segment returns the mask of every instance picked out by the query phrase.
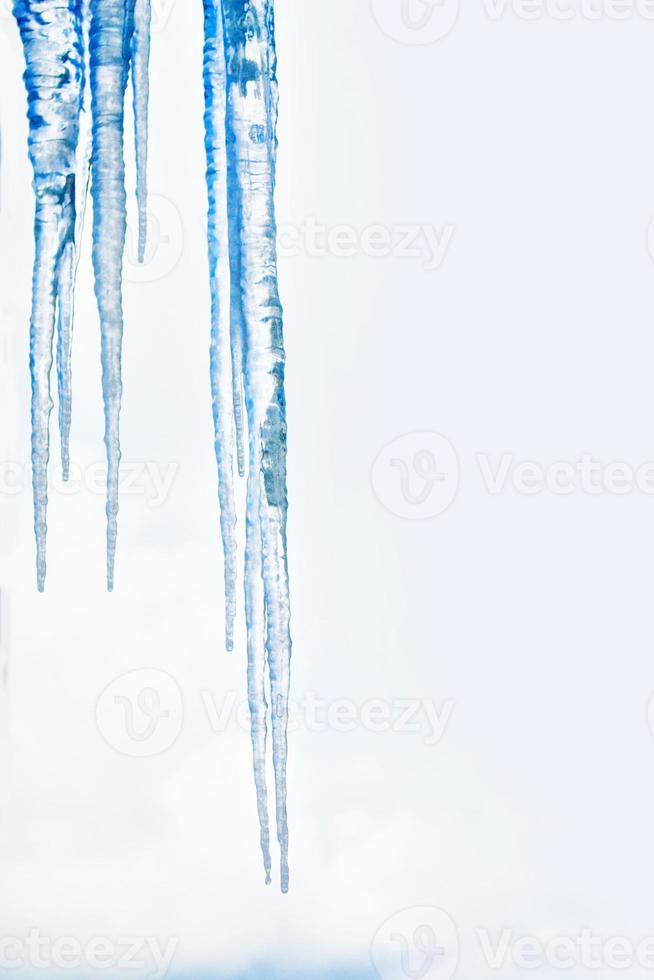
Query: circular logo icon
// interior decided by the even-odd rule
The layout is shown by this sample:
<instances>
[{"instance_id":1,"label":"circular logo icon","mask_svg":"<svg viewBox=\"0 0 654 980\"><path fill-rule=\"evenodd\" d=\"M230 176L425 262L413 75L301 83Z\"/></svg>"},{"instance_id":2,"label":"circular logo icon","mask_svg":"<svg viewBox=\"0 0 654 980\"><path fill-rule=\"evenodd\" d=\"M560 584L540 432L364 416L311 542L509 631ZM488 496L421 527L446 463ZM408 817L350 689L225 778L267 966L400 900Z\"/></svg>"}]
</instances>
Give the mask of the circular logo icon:
<instances>
[{"instance_id":1,"label":"circular logo icon","mask_svg":"<svg viewBox=\"0 0 654 980\"><path fill-rule=\"evenodd\" d=\"M151 24L151 30L153 34L159 33L164 30L168 23L176 0L152 0L151 13L152 17Z\"/></svg>"},{"instance_id":2,"label":"circular logo icon","mask_svg":"<svg viewBox=\"0 0 654 980\"><path fill-rule=\"evenodd\" d=\"M459 940L457 928L451 917L444 911L431 907L413 907L398 913L386 921L374 938L372 945L372 961L381 980L453 980L459 961Z\"/></svg>"},{"instance_id":3,"label":"circular logo icon","mask_svg":"<svg viewBox=\"0 0 654 980\"><path fill-rule=\"evenodd\" d=\"M434 43L449 34L457 23L460 7L460 0L371 0L373 16L381 30L392 39L405 45L426 45Z\"/></svg>"},{"instance_id":4,"label":"circular logo icon","mask_svg":"<svg viewBox=\"0 0 654 980\"><path fill-rule=\"evenodd\" d=\"M96 708L96 722L101 735L110 747L127 756L142 758L158 755L170 749L181 733L184 718L183 701L180 688L176 680L166 672L155 669L138 669L120 676L110 683L99 698Z\"/></svg>"},{"instance_id":5,"label":"circular logo icon","mask_svg":"<svg viewBox=\"0 0 654 980\"><path fill-rule=\"evenodd\" d=\"M428 432L415 432L396 438L381 451L373 464L371 478L375 494L384 507L395 515L408 520L425 520L433 518L444 512L455 500L459 485L459 465L456 451L448 439L438 433Z\"/></svg>"},{"instance_id":6,"label":"circular logo icon","mask_svg":"<svg viewBox=\"0 0 654 980\"><path fill-rule=\"evenodd\" d=\"M138 262L138 217L135 199L130 200L128 210L128 223L124 262L124 280L133 283L150 283L164 278L174 271L182 255L184 244L184 235L182 219L178 209L167 197L153 194L148 197L147 241L143 263Z\"/></svg>"}]
</instances>

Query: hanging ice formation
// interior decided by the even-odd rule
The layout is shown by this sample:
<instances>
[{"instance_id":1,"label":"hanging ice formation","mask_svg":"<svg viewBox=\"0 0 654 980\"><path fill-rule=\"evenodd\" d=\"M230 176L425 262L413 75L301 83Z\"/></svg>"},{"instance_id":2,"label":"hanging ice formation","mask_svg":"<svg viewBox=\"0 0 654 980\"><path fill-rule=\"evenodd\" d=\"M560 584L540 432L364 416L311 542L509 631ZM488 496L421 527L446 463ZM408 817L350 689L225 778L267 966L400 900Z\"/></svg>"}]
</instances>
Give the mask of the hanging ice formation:
<instances>
[{"instance_id":1,"label":"hanging ice formation","mask_svg":"<svg viewBox=\"0 0 654 980\"><path fill-rule=\"evenodd\" d=\"M46 574L47 471L49 458L49 423L52 406L50 386L55 326L58 322L58 366L63 468L67 471L70 406L70 361L75 253L77 151L84 78L84 44L81 2L54 3L47 0L18 0L14 8L24 47L26 62L25 81L28 94L29 150L34 172L35 214L35 253L30 344L30 359L32 378L32 452L35 528L37 551L37 586L43 592Z\"/></svg>"},{"instance_id":2,"label":"hanging ice formation","mask_svg":"<svg viewBox=\"0 0 654 980\"><path fill-rule=\"evenodd\" d=\"M274 200L276 155L277 93L273 0L204 0L205 32L204 77L205 81L207 174L209 201L209 248L212 303L211 373L226 588L226 644L232 649L237 565L233 474L235 441L239 474L244 472L244 413L247 417L249 463L246 523L245 592L248 658L248 686L255 779L263 858L268 883L271 868L266 777L267 714L265 665L270 686L277 834L281 852L281 888L288 891L288 832L286 806L287 732L291 647L286 538L287 499L286 482L286 423L282 310L278 294Z\"/></svg>"},{"instance_id":3,"label":"hanging ice formation","mask_svg":"<svg viewBox=\"0 0 654 980\"><path fill-rule=\"evenodd\" d=\"M281 852L281 888L288 891L288 834L286 808L287 727L291 648L286 538L286 428L282 311L278 293L274 204L276 153L277 93L273 0L203 0L205 29L204 63L210 278L212 304L211 380L225 574L227 649L233 649L237 596L237 553L234 461L241 477L248 459L244 587L247 631L248 684L256 793L266 880L270 883L271 863L266 775L268 711L266 689L270 689L277 834ZM124 152L125 96L131 69L134 96L139 260L144 260L147 230L147 188L148 72L151 0L15 0L14 9L25 50L30 149L36 198L35 249L31 335L33 479L38 589L43 591L46 575L47 479L54 333L58 329L57 362L63 477L68 478L71 407L71 355L74 285L89 177L94 201L93 262L102 341L102 372L107 460L107 584L113 589L117 532L120 449L121 363L123 330L122 267L126 235L126 198ZM90 80L92 125L88 125L85 98L87 76Z\"/></svg>"},{"instance_id":4,"label":"hanging ice formation","mask_svg":"<svg viewBox=\"0 0 654 980\"><path fill-rule=\"evenodd\" d=\"M31 325L32 417L32 454L38 590L43 591L46 577L47 477L49 457L49 422L53 404L50 390L55 324L58 332L57 365L63 479L68 479L72 395L71 360L75 276L88 187L89 167L93 174L94 222L94 263L102 332L103 387L105 403L105 437L108 458L107 541L107 586L112 589L117 527L119 446L118 429L121 390L120 363L122 332L121 276L125 230L125 201L123 153L123 105L128 73L132 62L137 150L137 191L139 206L139 256L144 254L146 223L147 72L149 48L150 0L15 0L14 11L23 42L26 63L25 80L28 95L29 149L33 167L36 204L35 227L35 255ZM89 64L93 97L92 142L83 107Z\"/></svg>"}]
</instances>

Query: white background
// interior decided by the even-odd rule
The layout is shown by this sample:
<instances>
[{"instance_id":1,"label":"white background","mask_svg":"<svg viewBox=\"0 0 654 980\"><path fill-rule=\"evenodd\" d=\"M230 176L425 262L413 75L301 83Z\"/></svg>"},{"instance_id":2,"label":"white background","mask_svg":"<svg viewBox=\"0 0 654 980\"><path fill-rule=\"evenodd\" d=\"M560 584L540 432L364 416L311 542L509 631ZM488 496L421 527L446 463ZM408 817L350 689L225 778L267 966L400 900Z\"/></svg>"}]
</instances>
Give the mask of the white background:
<instances>
[{"instance_id":1,"label":"white background","mask_svg":"<svg viewBox=\"0 0 654 980\"><path fill-rule=\"evenodd\" d=\"M624 462L635 469L654 460L654 267L647 232L654 213L654 21L633 4L574 3L520 9L477 0L409 9L426 17L424 29L402 27L400 0L276 0L281 96L278 215L287 243L280 265L288 357L290 539L294 648L293 697L345 702L358 719L347 733L333 711L318 727L301 707L290 747L291 892L287 898L262 883L247 729L233 719L218 725L205 704L241 703L245 693L243 623L234 655L223 653L222 582L208 377L209 302L206 265L200 2L158 0L152 53L151 164L155 237L143 272L127 261L123 434L124 460L174 473L172 488L158 507L142 492L122 496L116 594L104 593L104 498L97 490L51 494L48 593L35 594L30 491L0 494L0 581L10 608L9 735L0 832L0 931L3 936L157 937L179 943L171 976L314 978L376 978L399 980L409 975L450 979L457 965L451 932L447 960L423 973L417 948L409 974L399 961L400 940L373 940L386 921L408 909L388 932L408 939L436 907L451 916L460 946L457 976L516 978L527 972L507 957L498 973L484 957L478 934L575 938L587 927L604 941L652 937L654 746L646 710L654 685L654 498L644 478L622 494L610 468L599 493L526 483L521 463ZM0 456L12 464L29 459L28 332L32 211L20 42L5 8L0 19L2 170ZM99 342L87 240L82 258L74 360L73 459L85 473L103 459ZM431 270L424 237L414 255L373 255L365 235L345 258L335 237L316 249L303 230L307 221L353 229L449 228L452 237L440 267ZM114 697L100 695L117 677L142 669L116 689L129 699L148 677L169 714L142 758L134 758ZM438 744L382 718L405 700L424 699L448 720ZM433 451L443 479L426 487L427 513L411 510L426 484L410 467L422 450ZM619 972L608 961L592 976L641 978L652 971L634 962ZM484 474L504 459L507 481L493 493ZM400 494L400 462L409 468L410 494ZM116 967L102 976L148 976ZM537 976L565 973L550 963Z\"/></svg>"}]
</instances>

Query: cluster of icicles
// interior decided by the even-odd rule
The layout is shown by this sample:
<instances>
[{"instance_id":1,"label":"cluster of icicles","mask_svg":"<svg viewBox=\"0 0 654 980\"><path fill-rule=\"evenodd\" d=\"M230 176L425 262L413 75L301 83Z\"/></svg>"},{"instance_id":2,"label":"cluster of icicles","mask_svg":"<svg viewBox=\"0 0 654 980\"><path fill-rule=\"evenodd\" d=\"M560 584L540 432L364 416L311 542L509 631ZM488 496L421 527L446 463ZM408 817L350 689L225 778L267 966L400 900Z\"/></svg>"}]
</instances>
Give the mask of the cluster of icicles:
<instances>
[{"instance_id":1,"label":"cluster of icicles","mask_svg":"<svg viewBox=\"0 0 654 980\"><path fill-rule=\"evenodd\" d=\"M266 664L270 691L277 830L281 853L281 888L288 890L288 835L286 811L287 724L291 649L286 541L286 435L282 315L277 283L274 204L277 104L273 0L204 0L204 67L210 275L212 304L211 381L226 589L226 645L233 649L238 565L233 460L241 477L248 466L244 587L247 628L248 680L256 792L266 879L270 883L271 863L266 776L267 702ZM33 302L31 322L32 450L38 589L44 590L46 574L46 530L50 416L53 405L50 387L55 332L62 467L68 477L71 416L71 353L75 278L88 188L93 200L93 263L102 339L102 373L107 461L107 582L113 590L117 532L120 453L121 353L123 331L122 266L127 224L124 152L125 99L130 72L134 95L140 261L144 259L147 237L147 187L148 71L150 47L150 0L16 0L14 10L25 50L30 159L33 165L36 203Z\"/></svg>"}]
</instances>

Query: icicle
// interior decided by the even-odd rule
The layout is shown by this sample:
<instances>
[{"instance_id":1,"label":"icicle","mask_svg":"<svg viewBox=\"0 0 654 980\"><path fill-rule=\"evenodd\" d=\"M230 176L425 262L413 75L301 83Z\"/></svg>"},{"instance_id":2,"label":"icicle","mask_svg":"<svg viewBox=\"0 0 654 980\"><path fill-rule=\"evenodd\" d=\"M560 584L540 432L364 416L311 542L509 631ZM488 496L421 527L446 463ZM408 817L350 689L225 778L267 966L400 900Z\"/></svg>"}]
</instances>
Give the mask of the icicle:
<instances>
[{"instance_id":1,"label":"icicle","mask_svg":"<svg viewBox=\"0 0 654 980\"><path fill-rule=\"evenodd\" d=\"M33 167L36 204L35 227L35 253L30 350L32 381L32 453L35 525L37 548L37 586L43 592L46 577L47 473L49 458L49 421L52 408L50 385L56 312L58 305L60 333L58 350L62 424L62 457L65 472L67 468L67 386L71 327L76 215L76 161L84 70L82 13L80 0L69 0L55 4L42 0L16 0L14 12L22 37L26 62L25 82L28 94L29 150Z\"/></svg>"},{"instance_id":2,"label":"icicle","mask_svg":"<svg viewBox=\"0 0 654 980\"><path fill-rule=\"evenodd\" d=\"M237 458L238 473L241 478L245 475L245 419L243 391L243 360L244 328L241 283L241 255L240 222L241 207L239 187L237 176L237 163L234 139L230 138L227 144L228 166L227 178L228 184L228 211L230 266L230 328L232 363L233 407L236 432Z\"/></svg>"},{"instance_id":3,"label":"icicle","mask_svg":"<svg viewBox=\"0 0 654 980\"><path fill-rule=\"evenodd\" d=\"M57 358L58 390L62 472L64 481L69 480L70 460L70 438L72 407L72 344L75 270L76 272L75 243L71 240L66 245L60 260L57 279L58 301L58 335Z\"/></svg>"},{"instance_id":4,"label":"icicle","mask_svg":"<svg viewBox=\"0 0 654 980\"><path fill-rule=\"evenodd\" d=\"M210 281L212 302L211 375L216 456L218 464L222 538L225 560L226 630L226 648L232 651L235 618L237 565L235 527L236 523L233 481L233 415L231 370L229 260L227 204L227 160L225 142L225 64L220 0L204 0L205 32L204 63L205 98L205 121L209 207L208 222Z\"/></svg>"},{"instance_id":5,"label":"icicle","mask_svg":"<svg viewBox=\"0 0 654 980\"><path fill-rule=\"evenodd\" d=\"M134 0L91 0L90 59L93 123L92 188L94 207L93 255L97 299L101 322L103 391L105 410L105 439L108 466L107 487L107 582L109 591L113 591L117 530L120 448L119 427L122 390L121 364L123 327L122 292L122 268L126 234L126 204L124 150L124 105L134 27Z\"/></svg>"},{"instance_id":6,"label":"icicle","mask_svg":"<svg viewBox=\"0 0 654 980\"><path fill-rule=\"evenodd\" d=\"M250 474L248 480L248 495L246 533L245 585L248 659L248 697L251 719L251 734L255 783L260 830L260 839L267 885L271 882L270 836L266 773L267 743L267 707L265 689L265 646L264 595L262 573L261 535L258 520L260 501L260 478L256 463L259 450L258 439L253 435L250 440Z\"/></svg>"},{"instance_id":7,"label":"icicle","mask_svg":"<svg viewBox=\"0 0 654 980\"><path fill-rule=\"evenodd\" d=\"M79 6L82 28L83 74L75 187L76 222L74 241L66 249L62 258L59 279L58 336L57 360L58 372L59 422L63 480L69 480L70 458L70 436L72 416L72 350L76 281L80 255L89 183L91 147L91 129L87 104L89 15L89 0L80 0Z\"/></svg>"},{"instance_id":8,"label":"icicle","mask_svg":"<svg viewBox=\"0 0 654 980\"><path fill-rule=\"evenodd\" d=\"M267 655L272 704L273 763L275 768L277 833L281 851L281 885L284 892L288 890L288 834L286 800L287 737L291 647L286 537L287 503L286 480L286 424L282 312L277 283L276 232L274 209L277 104L276 62L272 0L223 0L227 72L227 141L232 147L238 216L243 322L243 371L251 449L250 480L259 482L258 492L248 495L248 522L260 537ZM249 553L247 575L251 575L254 550ZM253 733L259 705L256 698L253 707Z\"/></svg>"},{"instance_id":9,"label":"icicle","mask_svg":"<svg viewBox=\"0 0 654 980\"><path fill-rule=\"evenodd\" d=\"M137 183L138 229L138 262L144 262L147 239L147 161L150 38L151 22L151 0L135 0L135 26L132 45L132 73L134 100Z\"/></svg>"}]
</instances>

